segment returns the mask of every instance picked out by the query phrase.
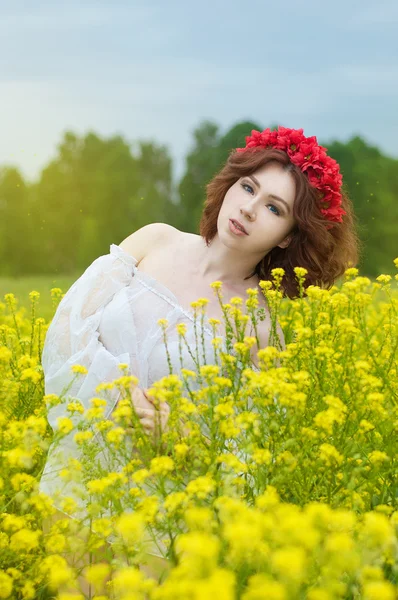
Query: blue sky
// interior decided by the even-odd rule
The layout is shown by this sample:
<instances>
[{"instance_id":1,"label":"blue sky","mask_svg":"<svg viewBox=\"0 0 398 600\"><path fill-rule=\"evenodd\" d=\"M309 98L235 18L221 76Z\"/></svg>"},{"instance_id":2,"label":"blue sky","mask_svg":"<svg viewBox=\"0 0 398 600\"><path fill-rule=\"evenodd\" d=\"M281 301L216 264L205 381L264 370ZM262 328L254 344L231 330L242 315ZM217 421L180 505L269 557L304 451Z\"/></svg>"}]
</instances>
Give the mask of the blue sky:
<instances>
[{"instance_id":1,"label":"blue sky","mask_svg":"<svg viewBox=\"0 0 398 600\"><path fill-rule=\"evenodd\" d=\"M0 0L0 165L16 164L30 181L38 177L40 170L55 153L63 132L70 129L81 135L91 129L103 137L121 133L132 144L136 139L152 140L168 146L174 161L174 177L179 178L184 169L184 157L192 143L194 130L204 118L218 123L222 133L241 120L251 119L265 127L275 123L304 130L305 136L315 135L322 144L335 139L345 141L357 133L389 155L398 158L398 0L360 1L336 0L332 3L308 0L304 3L287 0L283 2L252 0L245 6L242 1L132 0L84 1Z\"/></svg>"}]
</instances>

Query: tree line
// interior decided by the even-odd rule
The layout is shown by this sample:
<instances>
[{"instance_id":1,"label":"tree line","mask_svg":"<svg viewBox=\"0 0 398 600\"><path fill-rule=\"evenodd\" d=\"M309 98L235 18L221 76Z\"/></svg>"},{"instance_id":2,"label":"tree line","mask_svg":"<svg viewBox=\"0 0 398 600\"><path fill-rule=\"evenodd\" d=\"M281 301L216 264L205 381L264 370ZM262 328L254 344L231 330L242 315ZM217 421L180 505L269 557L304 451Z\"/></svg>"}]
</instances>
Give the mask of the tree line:
<instances>
[{"instance_id":1,"label":"tree line","mask_svg":"<svg viewBox=\"0 0 398 600\"><path fill-rule=\"evenodd\" d=\"M131 145L120 135L104 138L91 131L80 137L71 131L64 132L53 159L43 168L37 181L27 183L17 167L6 165L0 167L0 276L19 276L35 274L80 274L96 257L109 252L110 243L119 243L132 232L151 222L165 222L187 232L198 233L200 216L203 209L206 185L225 162L232 148L245 146L245 138L252 129L263 130L265 126L249 121L239 123L223 134L215 122L204 121L193 131L193 142L185 160L185 170L180 180L174 184L172 177L172 159L168 148L153 141L138 141ZM389 157L357 135L345 143L334 140L329 142L318 140L339 163L345 186L353 202L358 221L359 235L364 244L363 256L358 266L362 274L372 277L384 272L393 273L392 261L398 254L398 159Z\"/></svg>"}]
</instances>

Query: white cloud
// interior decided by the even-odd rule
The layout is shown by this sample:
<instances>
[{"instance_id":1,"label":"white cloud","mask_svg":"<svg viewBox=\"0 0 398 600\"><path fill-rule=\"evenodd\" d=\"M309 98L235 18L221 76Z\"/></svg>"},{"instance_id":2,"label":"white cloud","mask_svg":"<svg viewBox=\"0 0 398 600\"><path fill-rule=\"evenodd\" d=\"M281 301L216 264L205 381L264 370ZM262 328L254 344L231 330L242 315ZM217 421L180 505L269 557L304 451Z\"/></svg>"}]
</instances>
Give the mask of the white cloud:
<instances>
[{"instance_id":1,"label":"white cloud","mask_svg":"<svg viewBox=\"0 0 398 600\"><path fill-rule=\"evenodd\" d=\"M343 88L341 93L347 92L360 96L366 94L373 96L385 97L398 96L398 65L377 64L367 65L349 65L345 64L334 67L331 74L334 75L335 79L345 86L351 86Z\"/></svg>"},{"instance_id":2,"label":"white cloud","mask_svg":"<svg viewBox=\"0 0 398 600\"><path fill-rule=\"evenodd\" d=\"M147 4L139 6L135 3L126 6L111 3L102 5L98 2L91 5L67 3L31 5L30 9L25 5L23 11L15 6L12 13L10 9L7 13L2 12L0 20L0 29L3 33L22 32L33 32L63 30L73 28L107 26L107 27L125 23L129 21L134 22L151 19L156 14L156 8Z\"/></svg>"},{"instance_id":3,"label":"white cloud","mask_svg":"<svg viewBox=\"0 0 398 600\"><path fill-rule=\"evenodd\" d=\"M398 88L397 56L389 51L389 40L376 26L372 44L377 44L379 54L374 56L365 37L357 34L375 23L393 22L398 13L398 4L384 1L379 8L364 1L356 15L344 0L336 0L332 9L323 7L317 0L309 0L301 9L295 2L286 8L275 5L268 8L259 0L252 7L253 15L236 14L243 6L234 0L224 5L231 8L226 15L220 4L205 0L188 16L189 5L170 0L166 5L154 0L146 4L137 0L124 3L97 0L83 3L37 2L28 6L20 0L15 0L7 9L0 8L0 115L0 164L15 161L33 178L55 152L64 130L70 129L81 135L91 129L103 137L119 133L129 140L150 139L167 145L178 162L177 169L181 173L184 157L192 142L192 132L203 119L214 120L223 132L238 121L249 119L267 125L274 121L290 127L303 127L306 135L346 138L353 132L373 133L375 143L396 149L396 136L392 124L396 122L394 103ZM322 48L311 38L311 30L320 35L321 20L326 10L327 20L322 25ZM341 28L347 32L340 40Z\"/></svg>"},{"instance_id":4,"label":"white cloud","mask_svg":"<svg viewBox=\"0 0 398 600\"><path fill-rule=\"evenodd\" d=\"M370 27L372 30L376 25L389 26L396 26L398 23L398 3L394 0L378 0L378 2L373 2L370 4L361 4L360 11L356 14L354 19L350 20L349 25L354 29Z\"/></svg>"}]
</instances>

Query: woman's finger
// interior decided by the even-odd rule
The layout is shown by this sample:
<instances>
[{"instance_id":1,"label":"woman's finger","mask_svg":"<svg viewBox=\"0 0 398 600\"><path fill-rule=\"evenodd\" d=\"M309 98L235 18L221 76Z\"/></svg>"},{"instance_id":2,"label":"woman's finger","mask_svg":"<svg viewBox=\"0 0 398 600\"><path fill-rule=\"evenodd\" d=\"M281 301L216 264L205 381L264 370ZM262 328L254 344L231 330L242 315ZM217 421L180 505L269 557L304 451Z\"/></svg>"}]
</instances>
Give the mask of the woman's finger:
<instances>
[{"instance_id":1,"label":"woman's finger","mask_svg":"<svg viewBox=\"0 0 398 600\"><path fill-rule=\"evenodd\" d=\"M138 416L154 416L156 411L157 412L163 416L168 416L170 413L170 409L162 406L158 412L155 408L153 409L147 409L138 407L134 410Z\"/></svg>"},{"instance_id":2,"label":"woman's finger","mask_svg":"<svg viewBox=\"0 0 398 600\"><path fill-rule=\"evenodd\" d=\"M154 410L153 409L137 408L136 409L136 414L139 416L151 416L154 412Z\"/></svg>"}]
</instances>

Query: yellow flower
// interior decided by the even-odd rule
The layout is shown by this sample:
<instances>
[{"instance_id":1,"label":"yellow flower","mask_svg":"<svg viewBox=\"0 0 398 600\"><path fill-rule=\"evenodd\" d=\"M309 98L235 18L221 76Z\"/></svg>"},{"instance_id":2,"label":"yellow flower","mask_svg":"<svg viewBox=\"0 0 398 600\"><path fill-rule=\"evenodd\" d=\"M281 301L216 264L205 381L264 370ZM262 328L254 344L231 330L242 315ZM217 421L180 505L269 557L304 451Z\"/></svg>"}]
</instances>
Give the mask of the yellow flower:
<instances>
[{"instance_id":1,"label":"yellow flower","mask_svg":"<svg viewBox=\"0 0 398 600\"><path fill-rule=\"evenodd\" d=\"M202 365L200 368L200 375L210 380L214 378L215 376L219 375L220 368L216 365Z\"/></svg>"},{"instance_id":2,"label":"yellow flower","mask_svg":"<svg viewBox=\"0 0 398 600\"><path fill-rule=\"evenodd\" d=\"M106 477L103 478L89 481L86 485L89 492L89 493L94 494L100 494L104 492L107 488L111 486L113 482Z\"/></svg>"},{"instance_id":3,"label":"yellow flower","mask_svg":"<svg viewBox=\"0 0 398 600\"><path fill-rule=\"evenodd\" d=\"M264 594L264 590L266 590L266 596L267 600L288 600L289 597L284 585L282 583L272 580L271 577L263 573L258 573L260 574L251 575L248 580L248 584L246 589L241 596L242 600L262 600L265 598ZM329 598L321 598L313 600L329 600Z\"/></svg>"},{"instance_id":4,"label":"yellow flower","mask_svg":"<svg viewBox=\"0 0 398 600\"><path fill-rule=\"evenodd\" d=\"M104 417L104 408L100 407L94 407L86 410L84 415L87 420L100 419Z\"/></svg>"},{"instance_id":5,"label":"yellow flower","mask_svg":"<svg viewBox=\"0 0 398 600\"><path fill-rule=\"evenodd\" d=\"M375 429L375 425L364 419L363 418L360 422L359 426L359 430L364 433L366 433Z\"/></svg>"},{"instance_id":6,"label":"yellow flower","mask_svg":"<svg viewBox=\"0 0 398 600\"><path fill-rule=\"evenodd\" d=\"M141 515L137 513L125 513L118 518L116 522L116 529L118 532L129 544L136 543L142 540L145 528L145 524Z\"/></svg>"},{"instance_id":7,"label":"yellow flower","mask_svg":"<svg viewBox=\"0 0 398 600\"><path fill-rule=\"evenodd\" d=\"M74 365L71 367L71 371L74 373L87 374L88 372L87 368L82 365Z\"/></svg>"},{"instance_id":8,"label":"yellow flower","mask_svg":"<svg viewBox=\"0 0 398 600\"><path fill-rule=\"evenodd\" d=\"M317 587L316 587L309 589L307 592L307 597L306 595L307 600L333 600L334 596L332 596L327 590Z\"/></svg>"},{"instance_id":9,"label":"yellow flower","mask_svg":"<svg viewBox=\"0 0 398 600\"><path fill-rule=\"evenodd\" d=\"M78 508L77 502L72 498L66 496L61 499L60 506L61 510L68 514L72 514L76 512Z\"/></svg>"},{"instance_id":10,"label":"yellow flower","mask_svg":"<svg viewBox=\"0 0 398 600\"><path fill-rule=\"evenodd\" d=\"M153 522L159 512L159 498L154 495L145 497L142 501L140 501L137 507L145 522L149 524Z\"/></svg>"},{"instance_id":11,"label":"yellow flower","mask_svg":"<svg viewBox=\"0 0 398 600\"><path fill-rule=\"evenodd\" d=\"M27 523L24 517L11 514L4 514L0 516L4 517L3 518L2 529L6 531L13 531L20 530L25 527L26 523Z\"/></svg>"},{"instance_id":12,"label":"yellow flower","mask_svg":"<svg viewBox=\"0 0 398 600\"><path fill-rule=\"evenodd\" d=\"M27 369L24 369L21 374L20 379L22 381L26 380L30 380L34 383L36 384L37 383L41 380L42 376L39 372L31 368Z\"/></svg>"},{"instance_id":13,"label":"yellow flower","mask_svg":"<svg viewBox=\"0 0 398 600\"><path fill-rule=\"evenodd\" d=\"M47 553L57 553L55 554L61 553L65 550L66 544L66 539L64 535L60 534L54 534L46 540L45 545Z\"/></svg>"},{"instance_id":14,"label":"yellow flower","mask_svg":"<svg viewBox=\"0 0 398 600\"><path fill-rule=\"evenodd\" d=\"M364 516L360 536L362 543L366 543L366 546L371 547L376 547L380 546L383 547L393 541L394 535L393 526L388 517L384 514L373 512L367 512Z\"/></svg>"},{"instance_id":15,"label":"yellow flower","mask_svg":"<svg viewBox=\"0 0 398 600\"><path fill-rule=\"evenodd\" d=\"M197 478L189 482L186 488L187 494L194 496L196 495L199 499L204 499L211 493L215 490L215 483L213 479L209 476L200 476Z\"/></svg>"},{"instance_id":16,"label":"yellow flower","mask_svg":"<svg viewBox=\"0 0 398 600\"><path fill-rule=\"evenodd\" d=\"M185 443L178 443L174 445L174 450L176 454L177 458L184 458L187 454L189 451L189 446Z\"/></svg>"},{"instance_id":17,"label":"yellow flower","mask_svg":"<svg viewBox=\"0 0 398 600\"><path fill-rule=\"evenodd\" d=\"M223 418L234 415L235 411L234 406L232 401L228 401L230 402L223 402L214 407L214 421L218 421L222 418Z\"/></svg>"},{"instance_id":18,"label":"yellow flower","mask_svg":"<svg viewBox=\"0 0 398 600\"><path fill-rule=\"evenodd\" d=\"M76 583L73 570L69 567L65 559L58 555L49 555L42 560L39 567L39 571L47 576L50 589L55 590L65 583Z\"/></svg>"},{"instance_id":19,"label":"yellow flower","mask_svg":"<svg viewBox=\"0 0 398 600\"><path fill-rule=\"evenodd\" d=\"M11 595L13 587L13 581L11 577L6 573L2 570L0 568L0 598L2 599L9 598Z\"/></svg>"},{"instance_id":20,"label":"yellow flower","mask_svg":"<svg viewBox=\"0 0 398 600\"><path fill-rule=\"evenodd\" d=\"M141 469L140 469L131 475L131 477L132 481L138 484L140 484L144 483L147 478L151 476L151 473L145 468Z\"/></svg>"},{"instance_id":21,"label":"yellow flower","mask_svg":"<svg viewBox=\"0 0 398 600\"><path fill-rule=\"evenodd\" d=\"M113 585L116 593L116 597L121 598L139 598L143 597L140 592L146 589L143 573L136 567L123 567L117 571L113 577ZM137 594L140 594L138 597Z\"/></svg>"},{"instance_id":22,"label":"yellow flower","mask_svg":"<svg viewBox=\"0 0 398 600\"><path fill-rule=\"evenodd\" d=\"M32 476L28 474L24 473L17 473L11 477L11 484L14 490L18 491L23 490L25 491L35 489L37 485L36 479ZM2 487L2 481L0 478L0 490Z\"/></svg>"},{"instance_id":23,"label":"yellow flower","mask_svg":"<svg viewBox=\"0 0 398 600\"><path fill-rule=\"evenodd\" d=\"M105 563L97 563L99 564L94 564L87 567L84 571L84 576L86 580L90 583L100 587L102 586L105 579L109 576L111 569L110 565Z\"/></svg>"},{"instance_id":24,"label":"yellow flower","mask_svg":"<svg viewBox=\"0 0 398 600\"><path fill-rule=\"evenodd\" d=\"M301 431L302 435L312 440L317 438L318 436L318 435L317 431L307 427L301 427Z\"/></svg>"},{"instance_id":25,"label":"yellow flower","mask_svg":"<svg viewBox=\"0 0 398 600\"><path fill-rule=\"evenodd\" d=\"M304 277L308 272L308 270L302 267L296 267L293 269L295 274L300 278Z\"/></svg>"},{"instance_id":26,"label":"yellow flower","mask_svg":"<svg viewBox=\"0 0 398 600\"><path fill-rule=\"evenodd\" d=\"M0 348L0 364L3 363L4 365L8 364L10 360L12 357L12 351L7 348L3 346L1 347Z\"/></svg>"},{"instance_id":27,"label":"yellow flower","mask_svg":"<svg viewBox=\"0 0 398 600\"><path fill-rule=\"evenodd\" d=\"M396 590L394 585L388 582L384 581L375 581L364 584L363 589L363 600L396 600Z\"/></svg>"},{"instance_id":28,"label":"yellow flower","mask_svg":"<svg viewBox=\"0 0 398 600\"><path fill-rule=\"evenodd\" d=\"M256 507L263 510L267 510L276 506L280 502L280 498L278 493L275 487L271 485L267 485L266 490L260 495L255 498L255 503Z\"/></svg>"},{"instance_id":29,"label":"yellow flower","mask_svg":"<svg viewBox=\"0 0 398 600\"><path fill-rule=\"evenodd\" d=\"M194 531L178 535L176 542L176 554L184 561L188 558L194 558L197 563L203 563L209 566L216 566L221 544L220 540L215 536L204 532Z\"/></svg>"},{"instance_id":30,"label":"yellow flower","mask_svg":"<svg viewBox=\"0 0 398 600\"><path fill-rule=\"evenodd\" d=\"M135 487L133 487L129 489L129 492L128 492L131 497L136 499L142 497L143 493L143 491Z\"/></svg>"},{"instance_id":31,"label":"yellow flower","mask_svg":"<svg viewBox=\"0 0 398 600\"><path fill-rule=\"evenodd\" d=\"M77 432L74 436L74 441L79 445L80 445L89 440L93 438L93 434L94 435L92 431L80 431L82 432Z\"/></svg>"},{"instance_id":32,"label":"yellow flower","mask_svg":"<svg viewBox=\"0 0 398 600\"><path fill-rule=\"evenodd\" d=\"M33 431L41 436L44 436L46 432L47 427L47 423L45 418L44 417L40 417L33 415L31 415L26 419L25 424L27 429L32 429Z\"/></svg>"},{"instance_id":33,"label":"yellow flower","mask_svg":"<svg viewBox=\"0 0 398 600\"><path fill-rule=\"evenodd\" d=\"M210 508L206 507L200 507L194 506L186 509L184 513L184 518L190 530L195 530L193 529L208 531L210 534L215 523L213 517L213 512Z\"/></svg>"},{"instance_id":34,"label":"yellow flower","mask_svg":"<svg viewBox=\"0 0 398 600\"><path fill-rule=\"evenodd\" d=\"M71 432L74 427L72 420L67 417L58 417L57 420L58 428L61 433L65 435Z\"/></svg>"},{"instance_id":35,"label":"yellow flower","mask_svg":"<svg viewBox=\"0 0 398 600\"><path fill-rule=\"evenodd\" d=\"M25 600L33 600L37 597L36 592L35 586L34 586L33 582L28 580L25 583L22 587L21 590L22 599Z\"/></svg>"},{"instance_id":36,"label":"yellow flower","mask_svg":"<svg viewBox=\"0 0 398 600\"><path fill-rule=\"evenodd\" d=\"M331 408L324 411L320 411L314 418L314 424L318 427L324 429L327 433L332 434L333 428L334 423L342 424L345 419L345 415L346 407L344 412Z\"/></svg>"},{"instance_id":37,"label":"yellow flower","mask_svg":"<svg viewBox=\"0 0 398 600\"><path fill-rule=\"evenodd\" d=\"M95 389L96 393L99 393L100 391L112 389L114 386L114 384L110 382L103 382L99 384L98 384Z\"/></svg>"},{"instance_id":38,"label":"yellow flower","mask_svg":"<svg viewBox=\"0 0 398 600\"><path fill-rule=\"evenodd\" d=\"M348 532L352 532L355 526L356 522L356 518L355 513L349 510L341 508L343 509L336 509L329 512L324 510L324 514L327 515L328 514L328 527L329 531ZM323 506L319 504L318 511L320 506Z\"/></svg>"},{"instance_id":39,"label":"yellow flower","mask_svg":"<svg viewBox=\"0 0 398 600\"><path fill-rule=\"evenodd\" d=\"M92 407L97 408L103 407L102 408L106 407L107 403L107 402L105 399L97 397L94 397L90 399L90 403Z\"/></svg>"},{"instance_id":40,"label":"yellow flower","mask_svg":"<svg viewBox=\"0 0 398 600\"><path fill-rule=\"evenodd\" d=\"M189 501L188 497L186 493L182 491L183 492L172 492L168 495L164 501L163 505L165 509L168 513L173 513L180 509L184 509Z\"/></svg>"},{"instance_id":41,"label":"yellow flower","mask_svg":"<svg viewBox=\"0 0 398 600\"><path fill-rule=\"evenodd\" d=\"M320 451L319 455L321 460L327 464L328 466L332 466L336 464L336 463L340 465L343 462L344 458L333 445L325 443L320 446Z\"/></svg>"},{"instance_id":42,"label":"yellow flower","mask_svg":"<svg viewBox=\"0 0 398 600\"><path fill-rule=\"evenodd\" d=\"M268 293L269 289L270 291L272 287L272 281L266 280L260 280L259 282L259 286L262 290L263 292Z\"/></svg>"},{"instance_id":43,"label":"yellow flower","mask_svg":"<svg viewBox=\"0 0 398 600\"><path fill-rule=\"evenodd\" d=\"M247 465L239 460L239 458L233 454L222 453L216 460L217 463L222 463L229 467L237 473L246 472L248 471Z\"/></svg>"},{"instance_id":44,"label":"yellow flower","mask_svg":"<svg viewBox=\"0 0 398 600\"><path fill-rule=\"evenodd\" d=\"M48 394L43 397L44 402L45 402L47 407L52 407L57 405L61 403L61 398L55 394Z\"/></svg>"},{"instance_id":45,"label":"yellow flower","mask_svg":"<svg viewBox=\"0 0 398 600\"><path fill-rule=\"evenodd\" d=\"M294 470L296 467L298 463L297 459L290 451L286 450L287 451L284 451L276 457L276 464L284 463L286 466L289 472Z\"/></svg>"},{"instance_id":46,"label":"yellow flower","mask_svg":"<svg viewBox=\"0 0 398 600\"><path fill-rule=\"evenodd\" d=\"M363 565L360 576L362 584L369 580L383 580L384 576L382 568L380 566L372 565Z\"/></svg>"},{"instance_id":47,"label":"yellow flower","mask_svg":"<svg viewBox=\"0 0 398 600\"><path fill-rule=\"evenodd\" d=\"M68 403L67 408L68 411L72 413L77 412L82 414L84 412L84 408L80 401L75 401Z\"/></svg>"},{"instance_id":48,"label":"yellow flower","mask_svg":"<svg viewBox=\"0 0 398 600\"><path fill-rule=\"evenodd\" d=\"M183 377L190 377L194 379L198 378L197 377L197 373L194 371L184 368L181 369L181 374L185 376Z\"/></svg>"},{"instance_id":49,"label":"yellow flower","mask_svg":"<svg viewBox=\"0 0 398 600\"><path fill-rule=\"evenodd\" d=\"M389 457L386 453L382 451L374 450L369 454L368 458L369 462L373 464L378 465L386 461L389 461Z\"/></svg>"},{"instance_id":50,"label":"yellow flower","mask_svg":"<svg viewBox=\"0 0 398 600\"><path fill-rule=\"evenodd\" d=\"M110 443L115 445L117 447L120 445L124 438L126 434L126 432L122 427L118 427L109 431L106 436L106 440Z\"/></svg>"},{"instance_id":51,"label":"yellow flower","mask_svg":"<svg viewBox=\"0 0 398 600\"><path fill-rule=\"evenodd\" d=\"M18 467L30 469L33 467L33 461L32 456L29 452L25 452L22 448L18 447L7 451L3 451L3 456L12 467Z\"/></svg>"},{"instance_id":52,"label":"yellow flower","mask_svg":"<svg viewBox=\"0 0 398 600\"><path fill-rule=\"evenodd\" d=\"M258 448L256 449L255 449L252 455L252 459L257 465L268 464L266 465L271 464L272 460L272 456L271 452L267 449Z\"/></svg>"},{"instance_id":53,"label":"yellow flower","mask_svg":"<svg viewBox=\"0 0 398 600\"><path fill-rule=\"evenodd\" d=\"M285 580L292 580L298 583L304 580L306 576L306 569L308 560L304 549L300 547L288 546L277 550L271 555L271 561L272 567L280 579Z\"/></svg>"},{"instance_id":54,"label":"yellow flower","mask_svg":"<svg viewBox=\"0 0 398 600\"><path fill-rule=\"evenodd\" d=\"M357 268L352 267L345 270L344 274L346 278L351 277L355 277L357 276L359 271L358 270Z\"/></svg>"},{"instance_id":55,"label":"yellow flower","mask_svg":"<svg viewBox=\"0 0 398 600\"><path fill-rule=\"evenodd\" d=\"M343 553L352 552L354 549L354 542L351 536L346 533L342 532L333 532L326 538L325 545L325 551L332 553Z\"/></svg>"},{"instance_id":56,"label":"yellow flower","mask_svg":"<svg viewBox=\"0 0 398 600\"><path fill-rule=\"evenodd\" d=\"M159 475L164 476L173 471L175 467L174 462L172 458L168 456L159 456L161 457L156 457L151 460L150 465L150 475Z\"/></svg>"},{"instance_id":57,"label":"yellow flower","mask_svg":"<svg viewBox=\"0 0 398 600\"><path fill-rule=\"evenodd\" d=\"M177 333L182 336L186 334L187 326L185 323L180 323L176 325Z\"/></svg>"},{"instance_id":58,"label":"yellow flower","mask_svg":"<svg viewBox=\"0 0 398 600\"><path fill-rule=\"evenodd\" d=\"M92 521L91 527L94 532L104 537L110 536L114 529L113 522L109 519L104 517L105 518L98 518Z\"/></svg>"},{"instance_id":59,"label":"yellow flower","mask_svg":"<svg viewBox=\"0 0 398 600\"><path fill-rule=\"evenodd\" d=\"M61 297L63 294L62 289L60 288L51 288L50 292L51 296L52 299L56 299Z\"/></svg>"},{"instance_id":60,"label":"yellow flower","mask_svg":"<svg viewBox=\"0 0 398 600\"><path fill-rule=\"evenodd\" d=\"M386 284L390 282L392 278L390 275L380 274L376 279L379 283Z\"/></svg>"},{"instance_id":61,"label":"yellow flower","mask_svg":"<svg viewBox=\"0 0 398 600\"><path fill-rule=\"evenodd\" d=\"M235 600L236 596L236 575L229 570L221 568L217 568L204 578L195 581L194 586L196 600L208 600L215 597L219 600Z\"/></svg>"}]
</instances>

